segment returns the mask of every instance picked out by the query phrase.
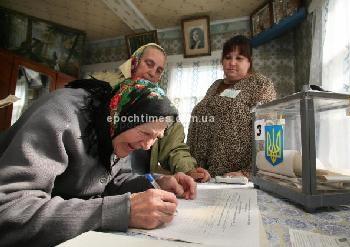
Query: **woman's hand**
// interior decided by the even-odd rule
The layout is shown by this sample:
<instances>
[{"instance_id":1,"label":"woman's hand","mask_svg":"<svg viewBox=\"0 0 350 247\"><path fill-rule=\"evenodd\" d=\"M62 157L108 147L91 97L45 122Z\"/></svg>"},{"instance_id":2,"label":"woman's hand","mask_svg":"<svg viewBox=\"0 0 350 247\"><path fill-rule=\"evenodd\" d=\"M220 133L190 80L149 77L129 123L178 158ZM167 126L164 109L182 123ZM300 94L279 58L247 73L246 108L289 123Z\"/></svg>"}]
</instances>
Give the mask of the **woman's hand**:
<instances>
[{"instance_id":1,"label":"woman's hand","mask_svg":"<svg viewBox=\"0 0 350 247\"><path fill-rule=\"evenodd\" d=\"M197 189L197 185L193 178L181 172L179 172L174 175L174 176L179 184L183 187L184 192L182 198L183 196L186 200L191 199L195 199L196 197Z\"/></svg>"},{"instance_id":2,"label":"woman's hand","mask_svg":"<svg viewBox=\"0 0 350 247\"><path fill-rule=\"evenodd\" d=\"M130 216L129 227L148 229L152 229L157 227L165 223L168 223L172 221L174 217L177 205L177 200L175 195L166 191L157 189L150 189L144 192L132 194L130 198Z\"/></svg>"},{"instance_id":3,"label":"woman's hand","mask_svg":"<svg viewBox=\"0 0 350 247\"><path fill-rule=\"evenodd\" d=\"M193 178L181 172L179 172L172 176L170 176L164 175L156 180L162 189L171 192L173 192L176 196L185 198L186 199L194 199L196 196L196 184L193 179Z\"/></svg>"},{"instance_id":4,"label":"woman's hand","mask_svg":"<svg viewBox=\"0 0 350 247\"><path fill-rule=\"evenodd\" d=\"M196 182L201 182L201 183L209 181L211 177L208 171L205 169L201 167L198 167L186 173L187 175L192 177Z\"/></svg>"}]
</instances>

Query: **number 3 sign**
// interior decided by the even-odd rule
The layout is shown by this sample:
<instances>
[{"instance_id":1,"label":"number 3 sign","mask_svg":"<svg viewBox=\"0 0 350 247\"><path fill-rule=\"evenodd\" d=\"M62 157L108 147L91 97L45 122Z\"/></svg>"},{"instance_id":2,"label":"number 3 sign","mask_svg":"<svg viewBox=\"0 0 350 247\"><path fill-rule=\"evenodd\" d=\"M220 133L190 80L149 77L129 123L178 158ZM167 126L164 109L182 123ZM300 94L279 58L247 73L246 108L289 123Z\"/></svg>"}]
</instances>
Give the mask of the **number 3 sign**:
<instances>
[{"instance_id":1,"label":"number 3 sign","mask_svg":"<svg viewBox=\"0 0 350 247\"><path fill-rule=\"evenodd\" d=\"M265 138L265 120L261 119L262 120L256 120L254 124L255 140L264 140Z\"/></svg>"}]
</instances>

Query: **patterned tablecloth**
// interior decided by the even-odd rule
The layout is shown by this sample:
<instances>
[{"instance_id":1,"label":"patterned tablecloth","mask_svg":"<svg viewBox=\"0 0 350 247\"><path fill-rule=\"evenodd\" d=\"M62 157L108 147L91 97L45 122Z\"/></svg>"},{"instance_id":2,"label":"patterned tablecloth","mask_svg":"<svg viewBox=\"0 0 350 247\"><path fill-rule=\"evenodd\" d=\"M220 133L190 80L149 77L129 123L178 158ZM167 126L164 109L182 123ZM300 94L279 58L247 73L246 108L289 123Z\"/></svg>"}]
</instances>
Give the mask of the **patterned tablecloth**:
<instances>
[{"instance_id":1,"label":"patterned tablecloth","mask_svg":"<svg viewBox=\"0 0 350 247\"><path fill-rule=\"evenodd\" d=\"M277 195L258 190L258 204L262 217L263 223L270 246L291 246L289 231L290 228L328 235L346 236L350 237L350 207L346 206L332 207L319 209L312 213L307 213L299 206L286 199L283 199Z\"/></svg>"}]
</instances>

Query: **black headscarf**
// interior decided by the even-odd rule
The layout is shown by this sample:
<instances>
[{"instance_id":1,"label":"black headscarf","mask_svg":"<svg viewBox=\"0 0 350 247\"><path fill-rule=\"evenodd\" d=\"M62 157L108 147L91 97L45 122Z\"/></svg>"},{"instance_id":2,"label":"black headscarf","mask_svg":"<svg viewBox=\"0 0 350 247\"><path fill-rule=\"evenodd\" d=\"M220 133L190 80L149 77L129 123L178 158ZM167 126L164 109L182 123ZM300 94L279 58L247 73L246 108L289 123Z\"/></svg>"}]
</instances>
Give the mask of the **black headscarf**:
<instances>
[{"instance_id":1,"label":"black headscarf","mask_svg":"<svg viewBox=\"0 0 350 247\"><path fill-rule=\"evenodd\" d=\"M111 172L111 166L110 157L113 152L112 139L121 133L143 123L154 121L166 121L169 123L176 121L178 114L176 109L169 99L165 96L164 91L155 84L145 80L139 80L135 81L128 79L117 85L113 91L109 83L92 78L72 81L65 87L70 88L81 88L87 91L89 95L86 99L86 106L82 110L86 112L89 120L86 128L83 132L82 138L88 145L88 153L92 155L97 155L100 161L109 173Z\"/></svg>"}]
</instances>

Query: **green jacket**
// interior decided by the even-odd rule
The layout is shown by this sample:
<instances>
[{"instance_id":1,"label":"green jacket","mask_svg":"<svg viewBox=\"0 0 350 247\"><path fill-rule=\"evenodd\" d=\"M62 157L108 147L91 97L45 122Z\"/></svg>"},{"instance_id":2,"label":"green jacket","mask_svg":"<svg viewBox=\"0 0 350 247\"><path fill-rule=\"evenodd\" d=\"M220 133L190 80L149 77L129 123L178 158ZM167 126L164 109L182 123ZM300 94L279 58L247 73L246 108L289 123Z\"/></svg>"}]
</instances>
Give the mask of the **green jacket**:
<instances>
[{"instance_id":1,"label":"green jacket","mask_svg":"<svg viewBox=\"0 0 350 247\"><path fill-rule=\"evenodd\" d=\"M151 172L167 174L172 174L178 172L183 172L185 173L192 170L197 167L197 163L195 159L191 156L189 148L184 142L184 130L183 125L179 122L177 122L167 129L164 134L164 137L156 141L152 147L151 151L150 168Z\"/></svg>"}]
</instances>

